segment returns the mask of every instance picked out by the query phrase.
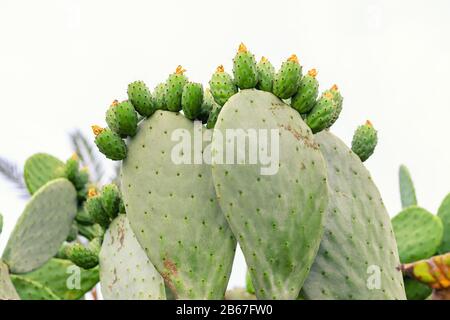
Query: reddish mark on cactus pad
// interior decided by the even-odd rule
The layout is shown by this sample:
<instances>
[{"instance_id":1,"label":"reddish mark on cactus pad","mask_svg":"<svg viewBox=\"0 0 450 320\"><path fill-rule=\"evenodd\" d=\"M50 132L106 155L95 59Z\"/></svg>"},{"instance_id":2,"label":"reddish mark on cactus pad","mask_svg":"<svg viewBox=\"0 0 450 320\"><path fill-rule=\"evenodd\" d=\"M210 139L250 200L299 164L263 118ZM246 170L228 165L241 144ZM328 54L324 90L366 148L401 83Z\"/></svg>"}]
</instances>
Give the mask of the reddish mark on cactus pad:
<instances>
[{"instance_id":1,"label":"reddish mark on cactus pad","mask_svg":"<svg viewBox=\"0 0 450 320\"><path fill-rule=\"evenodd\" d=\"M286 130L291 133L294 137L296 139L303 142L306 146L311 148L314 149L318 149L319 147L316 143L312 141L307 137L303 135L289 124L288 125L280 124L279 127Z\"/></svg>"},{"instance_id":2,"label":"reddish mark on cactus pad","mask_svg":"<svg viewBox=\"0 0 450 320\"><path fill-rule=\"evenodd\" d=\"M177 276L178 272L176 266L174 262L168 258L167 257L164 261L164 267L167 271L160 273L163 278L165 282L170 289L174 295L177 300L178 296L176 288L172 280L172 277Z\"/></svg>"}]
</instances>

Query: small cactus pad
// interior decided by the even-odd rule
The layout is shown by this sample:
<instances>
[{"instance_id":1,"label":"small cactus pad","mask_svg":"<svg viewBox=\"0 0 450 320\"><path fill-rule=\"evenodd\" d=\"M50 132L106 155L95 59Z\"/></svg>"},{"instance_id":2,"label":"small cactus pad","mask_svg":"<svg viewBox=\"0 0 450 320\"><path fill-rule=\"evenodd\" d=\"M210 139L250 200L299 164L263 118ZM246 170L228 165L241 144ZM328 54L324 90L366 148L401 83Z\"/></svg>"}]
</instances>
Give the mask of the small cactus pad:
<instances>
[{"instance_id":1,"label":"small cactus pad","mask_svg":"<svg viewBox=\"0 0 450 320\"><path fill-rule=\"evenodd\" d=\"M273 93L281 99L286 99L290 98L297 92L302 74L302 68L298 60L296 55L293 55L284 62L283 62L281 67L279 71L275 74L274 78L273 87Z\"/></svg>"},{"instance_id":2,"label":"small cactus pad","mask_svg":"<svg viewBox=\"0 0 450 320\"><path fill-rule=\"evenodd\" d=\"M356 130L353 137L352 144L352 151L360 157L361 161L366 161L373 153L378 142L377 133L370 121L366 121L364 125L359 126Z\"/></svg>"},{"instance_id":3,"label":"small cactus pad","mask_svg":"<svg viewBox=\"0 0 450 320\"><path fill-rule=\"evenodd\" d=\"M125 143L120 136L120 135L108 128L104 129L98 126L92 126L92 129L96 137L95 142L100 152L104 154L108 158L112 160L122 160L126 157L127 153L127 147Z\"/></svg>"},{"instance_id":4,"label":"small cactus pad","mask_svg":"<svg viewBox=\"0 0 450 320\"><path fill-rule=\"evenodd\" d=\"M237 86L241 89L246 89L255 88L258 82L258 75L257 71L255 58L253 54L249 52L243 43L241 43L237 53L233 60L233 73L235 82Z\"/></svg>"},{"instance_id":5,"label":"small cactus pad","mask_svg":"<svg viewBox=\"0 0 450 320\"><path fill-rule=\"evenodd\" d=\"M61 299L68 300L74 300L79 299L86 293L92 289L99 282L99 272L98 268L86 270L74 265L71 261L62 259L53 258L36 270L26 274L20 275L23 277L39 283L50 290Z\"/></svg>"},{"instance_id":6,"label":"small cactus pad","mask_svg":"<svg viewBox=\"0 0 450 320\"><path fill-rule=\"evenodd\" d=\"M106 121L108 125L111 129L122 137L130 136L134 136L136 134L138 118L137 114L131 102L127 101L120 102L114 101L108 109L106 113Z\"/></svg>"},{"instance_id":7,"label":"small cactus pad","mask_svg":"<svg viewBox=\"0 0 450 320\"><path fill-rule=\"evenodd\" d=\"M443 230L443 236L441 244L439 248L439 252L442 254L449 252L450 252L450 194L448 194L443 201L440 206L438 210L438 216L441 220L443 225L444 232Z\"/></svg>"},{"instance_id":8,"label":"small cactus pad","mask_svg":"<svg viewBox=\"0 0 450 320\"><path fill-rule=\"evenodd\" d=\"M39 188L48 182L56 178L61 176L64 163L58 159L51 155L43 153L37 153L27 159L24 166L24 177L25 183L30 194L34 194Z\"/></svg>"},{"instance_id":9,"label":"small cactus pad","mask_svg":"<svg viewBox=\"0 0 450 320\"><path fill-rule=\"evenodd\" d=\"M15 289L10 277L8 266L0 260L0 300L19 300L20 298Z\"/></svg>"},{"instance_id":10,"label":"small cactus pad","mask_svg":"<svg viewBox=\"0 0 450 320\"><path fill-rule=\"evenodd\" d=\"M143 81L136 81L129 84L127 92L129 101L131 102L135 109L141 116L146 117L150 116L154 113L156 109L150 91L146 85Z\"/></svg>"},{"instance_id":11,"label":"small cactus pad","mask_svg":"<svg viewBox=\"0 0 450 320\"><path fill-rule=\"evenodd\" d=\"M202 136L202 129L178 113L159 111L141 123L138 133L129 143L129 154L122 167L122 191L128 219L139 242L176 297L182 299L223 299L233 260L236 242L220 210L215 194L209 165L180 163L188 156L189 163L193 163L190 154L198 164L198 156L202 157L202 145L194 147L190 139L196 135ZM181 136L189 140L187 146L180 141Z\"/></svg>"},{"instance_id":12,"label":"small cactus pad","mask_svg":"<svg viewBox=\"0 0 450 320\"><path fill-rule=\"evenodd\" d=\"M402 208L406 208L410 206L417 205L417 200L416 196L415 189L411 176L408 169L404 164L399 167L399 184L401 200Z\"/></svg>"},{"instance_id":13,"label":"small cactus pad","mask_svg":"<svg viewBox=\"0 0 450 320\"><path fill-rule=\"evenodd\" d=\"M223 213L226 217L242 249L259 299L295 299L307 275L319 246L322 230L323 218L327 203L327 194L326 171L324 160L310 130L305 124L298 113L271 93L257 90L242 90L228 100L220 112L213 135L213 158L212 172L217 196ZM232 164L221 164L216 152L220 149L227 150L225 144L228 139L247 140L243 134L251 134L247 130L266 133L266 139L260 136L261 144L255 146L256 140L252 143L256 150L272 147L272 155L279 154L279 161L272 161L272 165L249 164L247 155L252 155L249 143L237 147L238 153L246 155L247 163L243 163L242 159L232 159ZM237 139L226 136L227 132L241 132ZM266 161L260 150L260 159ZM224 158L232 157L227 153Z\"/></svg>"},{"instance_id":14,"label":"small cactus pad","mask_svg":"<svg viewBox=\"0 0 450 320\"><path fill-rule=\"evenodd\" d=\"M183 88L188 81L186 76L184 74L185 70L180 66L178 66L175 72L170 75L169 76L166 82L165 100L166 104L168 110L176 112L182 109L181 101L182 97Z\"/></svg>"},{"instance_id":15,"label":"small cactus pad","mask_svg":"<svg viewBox=\"0 0 450 320\"><path fill-rule=\"evenodd\" d=\"M60 300L60 298L47 287L46 287L40 283L22 276L16 275L11 275L11 279L17 292L22 300Z\"/></svg>"},{"instance_id":16,"label":"small cactus pad","mask_svg":"<svg viewBox=\"0 0 450 320\"><path fill-rule=\"evenodd\" d=\"M314 136L327 163L328 172L329 200L323 237L318 254L302 289L302 296L307 299L404 299L402 275L395 268L400 264L396 244L388 214L382 202L380 194L369 173L356 155L352 153L344 143L330 132L324 131ZM380 287L376 288L376 283L370 283L371 275L380 277ZM380 273L376 274L379 269Z\"/></svg>"},{"instance_id":17,"label":"small cactus pad","mask_svg":"<svg viewBox=\"0 0 450 320\"><path fill-rule=\"evenodd\" d=\"M317 133L325 129L330 127L334 122L333 120L335 115L336 109L336 104L333 97L330 93L324 93L320 97L315 104L313 108L310 112L306 117L306 122L311 129L313 133Z\"/></svg>"},{"instance_id":18,"label":"small cactus pad","mask_svg":"<svg viewBox=\"0 0 450 320\"><path fill-rule=\"evenodd\" d=\"M428 298L431 294L432 293L432 289L428 286L413 279L406 277L405 276L404 281L406 296L408 300L424 300Z\"/></svg>"},{"instance_id":19,"label":"small cactus pad","mask_svg":"<svg viewBox=\"0 0 450 320\"><path fill-rule=\"evenodd\" d=\"M157 110L167 110L166 99L165 101L166 91L166 84L164 83L159 83L155 88L153 94L153 99L154 105Z\"/></svg>"},{"instance_id":20,"label":"small cactus pad","mask_svg":"<svg viewBox=\"0 0 450 320\"><path fill-rule=\"evenodd\" d=\"M120 208L121 197L119 189L116 184L108 184L102 187L101 194L101 204L105 212L110 219L114 219L119 213Z\"/></svg>"},{"instance_id":21,"label":"small cactus pad","mask_svg":"<svg viewBox=\"0 0 450 320\"><path fill-rule=\"evenodd\" d=\"M408 263L423 259L429 258L437 252L443 236L443 226L440 218L434 215L422 208L416 206L412 206L405 209L395 216L392 220L395 236L397 240L399 254L401 263Z\"/></svg>"},{"instance_id":22,"label":"small cactus pad","mask_svg":"<svg viewBox=\"0 0 450 320\"><path fill-rule=\"evenodd\" d=\"M19 219L10 237L3 254L3 259L8 265L12 273L24 273L29 272L41 266L53 256L57 253L59 248L70 232L71 226L77 211L77 206L76 191L72 184L66 179L61 178L50 181L36 192L27 205L23 213Z\"/></svg>"},{"instance_id":23,"label":"small cactus pad","mask_svg":"<svg viewBox=\"0 0 450 320\"><path fill-rule=\"evenodd\" d=\"M273 66L270 62L269 60L264 57L262 57L260 61L259 61L257 65L258 79L258 83L256 87L258 89L263 91L272 92L273 86L273 82L275 71L274 67Z\"/></svg>"},{"instance_id":24,"label":"small cactus pad","mask_svg":"<svg viewBox=\"0 0 450 320\"><path fill-rule=\"evenodd\" d=\"M165 299L165 289L163 279L149 260L145 252L137 241L133 232L125 215L119 215L111 224L105 235L99 257L100 259L100 273L102 293L104 298L108 300L158 300Z\"/></svg>"},{"instance_id":25,"label":"small cactus pad","mask_svg":"<svg viewBox=\"0 0 450 320\"><path fill-rule=\"evenodd\" d=\"M203 99L203 86L199 83L188 82L183 88L182 97L181 103L183 112L186 118L193 120L197 119L201 112L202 105Z\"/></svg>"},{"instance_id":26,"label":"small cactus pad","mask_svg":"<svg viewBox=\"0 0 450 320\"><path fill-rule=\"evenodd\" d=\"M84 269L89 269L93 268L97 266L99 262L99 253L101 244L101 240L98 238L93 238L87 246L80 243L72 243L65 245L65 249L64 252L68 259L76 265Z\"/></svg>"},{"instance_id":27,"label":"small cactus pad","mask_svg":"<svg viewBox=\"0 0 450 320\"><path fill-rule=\"evenodd\" d=\"M291 102L291 106L295 109L301 114L309 112L313 108L317 98L319 85L316 78L317 72L315 69L311 69L300 81L299 88L297 93L292 97Z\"/></svg>"},{"instance_id":28,"label":"small cactus pad","mask_svg":"<svg viewBox=\"0 0 450 320\"><path fill-rule=\"evenodd\" d=\"M210 89L213 96L216 102L221 106L223 106L229 98L238 92L238 89L232 78L229 74L225 72L223 67L221 64L216 70L212 76L211 80L209 82Z\"/></svg>"}]
</instances>

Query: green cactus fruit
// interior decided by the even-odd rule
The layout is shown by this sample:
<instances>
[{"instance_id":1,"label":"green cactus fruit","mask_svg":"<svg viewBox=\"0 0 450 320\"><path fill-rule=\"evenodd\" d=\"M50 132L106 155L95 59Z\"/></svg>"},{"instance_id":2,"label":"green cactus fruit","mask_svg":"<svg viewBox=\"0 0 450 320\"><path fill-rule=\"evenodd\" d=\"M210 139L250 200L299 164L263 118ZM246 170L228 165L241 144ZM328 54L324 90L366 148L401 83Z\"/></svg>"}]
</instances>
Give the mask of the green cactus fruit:
<instances>
[{"instance_id":1,"label":"green cactus fruit","mask_svg":"<svg viewBox=\"0 0 450 320\"><path fill-rule=\"evenodd\" d=\"M88 226L94 224L94 222L88 212L87 212L84 208L84 207L79 209L76 216L75 217L75 221L76 221L78 225L84 225Z\"/></svg>"},{"instance_id":2,"label":"green cactus fruit","mask_svg":"<svg viewBox=\"0 0 450 320\"><path fill-rule=\"evenodd\" d=\"M106 115L106 121L108 125L111 129L122 137L131 136L135 136L137 128L138 118L137 114L131 102L127 101L119 102L115 100L108 109Z\"/></svg>"},{"instance_id":3,"label":"green cactus fruit","mask_svg":"<svg viewBox=\"0 0 450 320\"><path fill-rule=\"evenodd\" d=\"M47 287L33 280L17 275L12 275L11 279L17 292L22 300L60 300L60 298Z\"/></svg>"},{"instance_id":4,"label":"green cactus fruit","mask_svg":"<svg viewBox=\"0 0 450 320\"><path fill-rule=\"evenodd\" d=\"M441 220L443 225L443 236L442 241L439 248L439 252L442 254L449 252L450 252L450 194L448 194L444 199L440 206L438 210L438 216Z\"/></svg>"},{"instance_id":5,"label":"green cactus fruit","mask_svg":"<svg viewBox=\"0 0 450 320\"><path fill-rule=\"evenodd\" d=\"M131 102L135 109L140 115L144 117L148 117L152 115L156 110L156 108L150 91L146 85L143 81L136 81L129 84L127 92L129 101Z\"/></svg>"},{"instance_id":6,"label":"green cactus fruit","mask_svg":"<svg viewBox=\"0 0 450 320\"><path fill-rule=\"evenodd\" d=\"M86 270L74 265L71 261L67 260L53 258L41 267L33 272L21 275L23 277L39 283L50 290L61 299L68 300L75 300L79 299L92 289L99 282L99 272L98 268Z\"/></svg>"},{"instance_id":7,"label":"green cactus fruit","mask_svg":"<svg viewBox=\"0 0 450 320\"><path fill-rule=\"evenodd\" d=\"M210 114L213 109L213 107L217 104L214 99L209 88L205 88L203 95L203 100L200 112L198 116L198 119L202 121L202 123L207 123Z\"/></svg>"},{"instance_id":8,"label":"green cactus fruit","mask_svg":"<svg viewBox=\"0 0 450 320\"><path fill-rule=\"evenodd\" d=\"M116 184L110 184L103 186L100 198L102 206L107 215L110 219L114 219L119 213L119 208L121 197L119 189Z\"/></svg>"},{"instance_id":9,"label":"green cactus fruit","mask_svg":"<svg viewBox=\"0 0 450 320\"><path fill-rule=\"evenodd\" d=\"M333 118L335 114L336 104L333 99L333 96L329 93L323 93L317 101L313 108L307 116L305 121L311 129L313 133L317 133L325 129L330 127L334 123Z\"/></svg>"},{"instance_id":10,"label":"green cactus fruit","mask_svg":"<svg viewBox=\"0 0 450 320\"><path fill-rule=\"evenodd\" d=\"M414 184L408 169L404 164L399 167L399 184L401 200L402 208L406 208L410 206L417 205L417 201Z\"/></svg>"},{"instance_id":11,"label":"green cactus fruit","mask_svg":"<svg viewBox=\"0 0 450 320\"><path fill-rule=\"evenodd\" d=\"M324 94L326 93L331 95L335 103L336 107L334 111L331 123L332 125L337 120L342 110L343 100L343 98L336 84L334 84L331 88L325 91Z\"/></svg>"},{"instance_id":12,"label":"green cactus fruit","mask_svg":"<svg viewBox=\"0 0 450 320\"><path fill-rule=\"evenodd\" d=\"M318 96L318 89L319 85L316 77L317 73L316 69L311 69L300 81L299 87L297 93L292 97L291 102L291 106L295 109L302 114L310 112L314 105Z\"/></svg>"},{"instance_id":13,"label":"green cactus fruit","mask_svg":"<svg viewBox=\"0 0 450 320\"><path fill-rule=\"evenodd\" d=\"M24 166L24 178L27 188L31 195L35 193L39 188L48 182L62 176L61 175L61 169L64 165L64 163L55 157L48 154L42 153L37 153L27 159Z\"/></svg>"},{"instance_id":14,"label":"green cactus fruit","mask_svg":"<svg viewBox=\"0 0 450 320\"><path fill-rule=\"evenodd\" d=\"M233 73L236 85L241 89L246 89L255 88L258 82L258 75L255 58L253 54L249 52L245 45L241 42L237 53L233 60Z\"/></svg>"},{"instance_id":15,"label":"green cactus fruit","mask_svg":"<svg viewBox=\"0 0 450 320\"><path fill-rule=\"evenodd\" d=\"M214 130L213 145L212 173L217 196L221 209L240 244L250 271L258 299L295 299L307 275L319 246L322 233L323 218L327 203L326 169L324 161L310 131L297 112L270 93L256 90L242 90L228 101L221 110ZM222 145L231 138L226 136L228 131L239 130L244 133L233 140L250 140L250 130L266 133L266 150L270 142L272 155L279 154L279 160L268 161L264 155L259 157L265 161L264 165L245 163L240 158L231 162L240 164L220 164L226 163L217 150L229 148ZM246 143L239 153L251 156L250 143ZM259 148L254 142L252 150Z\"/></svg>"},{"instance_id":16,"label":"green cactus fruit","mask_svg":"<svg viewBox=\"0 0 450 320\"><path fill-rule=\"evenodd\" d=\"M300 64L296 55L294 54L285 61L282 65L279 71L274 75L273 88L273 93L281 99L286 99L290 98L297 93L301 77L302 68Z\"/></svg>"},{"instance_id":17,"label":"green cactus fruit","mask_svg":"<svg viewBox=\"0 0 450 320\"><path fill-rule=\"evenodd\" d=\"M403 263L408 263L428 258L434 255L438 251L443 235L443 226L440 218L434 215L422 208L416 206L412 206L403 210L392 219L392 223L397 241L400 260Z\"/></svg>"},{"instance_id":18,"label":"green cactus fruit","mask_svg":"<svg viewBox=\"0 0 450 320\"><path fill-rule=\"evenodd\" d=\"M87 225L78 224L78 228L79 234L88 239L89 240L91 240L98 237L101 238L103 237L105 230L99 224Z\"/></svg>"},{"instance_id":19,"label":"green cactus fruit","mask_svg":"<svg viewBox=\"0 0 450 320\"><path fill-rule=\"evenodd\" d=\"M256 296L253 294L249 293L243 288L233 288L235 289L227 290L227 291L225 295L225 300L256 300Z\"/></svg>"},{"instance_id":20,"label":"green cactus fruit","mask_svg":"<svg viewBox=\"0 0 450 320\"><path fill-rule=\"evenodd\" d=\"M12 233L5 248L2 259L7 263L12 273L26 273L38 268L56 254L61 245L68 235L70 231L72 223L77 211L76 191L71 183L67 179L59 178L49 182L38 190L27 204Z\"/></svg>"},{"instance_id":21,"label":"green cactus fruit","mask_svg":"<svg viewBox=\"0 0 450 320\"><path fill-rule=\"evenodd\" d=\"M99 256L100 264L100 273L101 285L103 297L107 300L165 300L165 288L163 279L155 268L138 242L133 232L125 215L119 215L111 224L105 235Z\"/></svg>"},{"instance_id":22,"label":"green cactus fruit","mask_svg":"<svg viewBox=\"0 0 450 320\"><path fill-rule=\"evenodd\" d=\"M166 98L166 84L164 83L159 83L155 88L153 94L153 99L154 105L157 110L167 110Z\"/></svg>"},{"instance_id":23,"label":"green cactus fruit","mask_svg":"<svg viewBox=\"0 0 450 320\"><path fill-rule=\"evenodd\" d=\"M127 154L127 147L125 143L119 135L113 131L108 128L104 129L98 126L92 126L93 131L96 137L95 142L100 152L104 154L108 158L112 160L122 160L126 158Z\"/></svg>"},{"instance_id":24,"label":"green cactus fruit","mask_svg":"<svg viewBox=\"0 0 450 320\"><path fill-rule=\"evenodd\" d=\"M78 227L76 222L73 222L68 236L67 235L66 241L71 242L76 240L78 235Z\"/></svg>"},{"instance_id":25,"label":"green cactus fruit","mask_svg":"<svg viewBox=\"0 0 450 320\"><path fill-rule=\"evenodd\" d=\"M68 259L76 265L84 269L89 269L93 268L97 266L99 262L100 240L99 238L95 238L89 242L88 246L84 246L84 245L80 243L76 243L68 244L65 249L65 253Z\"/></svg>"},{"instance_id":26,"label":"green cactus fruit","mask_svg":"<svg viewBox=\"0 0 450 320\"><path fill-rule=\"evenodd\" d=\"M19 300L20 298L18 294L15 289L10 277L8 266L0 260L0 300Z\"/></svg>"},{"instance_id":27,"label":"green cactus fruit","mask_svg":"<svg viewBox=\"0 0 450 320\"><path fill-rule=\"evenodd\" d=\"M378 142L377 133L370 121L367 120L365 124L358 127L353 135L352 146L351 148L354 153L358 155L362 162L367 160L373 153Z\"/></svg>"},{"instance_id":28,"label":"green cactus fruit","mask_svg":"<svg viewBox=\"0 0 450 320\"><path fill-rule=\"evenodd\" d=\"M257 65L258 79L258 83L256 87L258 89L263 91L272 92L273 86L274 77L275 73L275 69L268 59L264 57L263 56Z\"/></svg>"},{"instance_id":29,"label":"green cactus fruit","mask_svg":"<svg viewBox=\"0 0 450 320\"><path fill-rule=\"evenodd\" d=\"M183 88L181 103L183 112L187 119L193 120L198 119L201 112L202 105L203 99L203 86L199 83L188 82Z\"/></svg>"},{"instance_id":30,"label":"green cactus fruit","mask_svg":"<svg viewBox=\"0 0 450 320\"><path fill-rule=\"evenodd\" d=\"M122 194L130 224L139 242L151 261L162 276L176 298L183 299L222 299L224 295L231 270L236 242L217 203L211 176L210 166L206 164L191 164L183 163L186 155L193 155L196 163L203 150L192 145L183 148L183 142L171 140L175 134L205 135L211 133L187 119L180 114L164 111L159 111L141 123L138 133L129 143L129 156L122 164Z\"/></svg>"},{"instance_id":31,"label":"green cactus fruit","mask_svg":"<svg viewBox=\"0 0 450 320\"><path fill-rule=\"evenodd\" d=\"M324 231L319 250L309 274L302 288L301 296L306 299L346 299L366 300L393 299L405 299L401 273L396 268L400 264L396 244L388 214L382 202L381 196L368 171L357 156L353 154L341 140L328 131L324 131L314 136L326 161L328 174L329 200L325 223Z\"/></svg>"},{"instance_id":32,"label":"green cactus fruit","mask_svg":"<svg viewBox=\"0 0 450 320\"><path fill-rule=\"evenodd\" d=\"M428 286L413 279L406 277L405 276L404 281L406 296L408 300L424 300L428 298L432 293L432 289Z\"/></svg>"},{"instance_id":33,"label":"green cactus fruit","mask_svg":"<svg viewBox=\"0 0 450 320\"><path fill-rule=\"evenodd\" d=\"M64 166L64 177L66 178L73 183L74 180L75 182L75 178L79 173L79 160L77 155L73 154L66 162Z\"/></svg>"},{"instance_id":34,"label":"green cactus fruit","mask_svg":"<svg viewBox=\"0 0 450 320\"><path fill-rule=\"evenodd\" d=\"M229 98L238 92L238 89L232 78L229 74L225 72L223 67L221 64L216 70L209 82L210 89L213 96L216 102L221 106L223 106Z\"/></svg>"},{"instance_id":35,"label":"green cactus fruit","mask_svg":"<svg viewBox=\"0 0 450 320\"><path fill-rule=\"evenodd\" d=\"M166 82L165 100L168 111L179 112L182 108L182 104L181 104L183 89L185 85L188 81L186 76L183 74L186 70L181 67L183 66L178 66L175 72L170 75L169 76Z\"/></svg>"},{"instance_id":36,"label":"green cactus fruit","mask_svg":"<svg viewBox=\"0 0 450 320\"><path fill-rule=\"evenodd\" d=\"M84 208L90 216L92 220L100 225L105 228L109 227L110 221L110 217L104 208L102 204L102 199L101 195L98 195L95 188L91 188L89 191L88 198L85 203Z\"/></svg>"},{"instance_id":37,"label":"green cactus fruit","mask_svg":"<svg viewBox=\"0 0 450 320\"><path fill-rule=\"evenodd\" d=\"M217 103L209 90L208 91L209 94L205 95L205 99L203 100L208 100L211 106L207 121L207 126L206 124L207 129L211 129L214 128L218 116L222 107L222 106Z\"/></svg>"},{"instance_id":38,"label":"green cactus fruit","mask_svg":"<svg viewBox=\"0 0 450 320\"><path fill-rule=\"evenodd\" d=\"M247 292L254 295L255 294L255 290L251 279L251 276L249 271L247 271L246 276L246 288Z\"/></svg>"}]
</instances>

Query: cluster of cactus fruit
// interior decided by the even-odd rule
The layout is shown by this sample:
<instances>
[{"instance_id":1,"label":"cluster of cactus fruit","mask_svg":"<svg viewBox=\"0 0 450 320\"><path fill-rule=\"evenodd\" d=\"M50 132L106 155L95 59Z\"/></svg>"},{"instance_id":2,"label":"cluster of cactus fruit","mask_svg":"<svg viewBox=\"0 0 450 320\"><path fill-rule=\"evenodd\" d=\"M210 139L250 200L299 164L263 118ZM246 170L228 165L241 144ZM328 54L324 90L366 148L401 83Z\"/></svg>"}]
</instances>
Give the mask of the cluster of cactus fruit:
<instances>
[{"instance_id":1,"label":"cluster of cactus fruit","mask_svg":"<svg viewBox=\"0 0 450 320\"><path fill-rule=\"evenodd\" d=\"M405 299L405 290L396 239L402 241L392 226L378 190L363 163L373 152L377 143L377 133L370 122L357 127L350 148L328 130L341 114L343 99L336 85L320 94L315 68L304 74L295 54L287 59L278 70L264 57L258 62L242 43L233 61L233 76L219 66L212 76L208 88L188 80L181 65L151 92L143 81L129 83L127 100L113 102L106 112L106 128L94 126L95 142L101 152L110 160L122 160L120 187L110 184L100 188L91 183L86 172L79 169L75 157L64 163L48 155L34 155L26 164L24 175L31 193L36 192L11 236L0 265L0 298L39 297L79 298L99 280L104 299ZM263 176L260 171L262 164L221 162L217 156L227 142L220 140L227 130L278 130L279 158L276 174ZM242 248L248 268L247 291L226 291L237 244ZM69 293L61 289L62 275L52 283L48 277L63 273L48 270L77 265L82 271L82 288ZM171 134L180 129L185 133L206 138L212 144L200 143L200 157L211 156L210 161L197 161L198 145L194 142L179 149ZM368 278L374 267L380 269L378 285L372 286ZM193 156L193 162L175 163L174 156ZM45 234L46 245L35 241L34 233ZM250 144L246 144L236 152L249 153ZM44 290L33 289L26 280L39 284ZM413 267L406 265L402 269L410 273ZM52 205L43 210L38 204ZM414 260L423 258L413 252ZM43 223L35 224L38 215Z\"/></svg>"},{"instance_id":2,"label":"cluster of cactus fruit","mask_svg":"<svg viewBox=\"0 0 450 320\"><path fill-rule=\"evenodd\" d=\"M450 297L450 200L450 193L445 197L440 206L436 216L418 205L414 185L408 169L403 164L399 170L399 180L401 199L403 210L391 219L398 246L400 260L405 276L404 281L407 298L413 300L420 300L428 298L433 293L434 298ZM444 255L434 257L437 253Z\"/></svg>"}]
</instances>

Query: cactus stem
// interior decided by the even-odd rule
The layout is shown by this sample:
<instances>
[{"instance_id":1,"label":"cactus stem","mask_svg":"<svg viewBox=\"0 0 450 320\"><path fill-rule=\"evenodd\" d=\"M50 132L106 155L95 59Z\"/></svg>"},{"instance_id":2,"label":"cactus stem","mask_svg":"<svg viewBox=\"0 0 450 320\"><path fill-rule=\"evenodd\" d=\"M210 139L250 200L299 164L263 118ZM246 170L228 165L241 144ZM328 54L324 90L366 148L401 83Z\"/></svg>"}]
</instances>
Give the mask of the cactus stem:
<instances>
[{"instance_id":1,"label":"cactus stem","mask_svg":"<svg viewBox=\"0 0 450 320\"><path fill-rule=\"evenodd\" d=\"M299 62L298 58L296 54L292 54L287 60L288 61L292 61L296 63L300 63Z\"/></svg>"},{"instance_id":2,"label":"cactus stem","mask_svg":"<svg viewBox=\"0 0 450 320\"><path fill-rule=\"evenodd\" d=\"M243 53L248 52L248 50L246 46L245 47L244 43L241 42L238 49L238 53Z\"/></svg>"},{"instance_id":3,"label":"cactus stem","mask_svg":"<svg viewBox=\"0 0 450 320\"><path fill-rule=\"evenodd\" d=\"M186 73L186 69L185 69L180 65L178 65L175 71L175 74L180 74L180 75L184 74L185 71Z\"/></svg>"},{"instance_id":4,"label":"cactus stem","mask_svg":"<svg viewBox=\"0 0 450 320\"><path fill-rule=\"evenodd\" d=\"M312 69L308 71L308 75L315 78L317 75L317 70L313 68L314 69Z\"/></svg>"}]
</instances>

